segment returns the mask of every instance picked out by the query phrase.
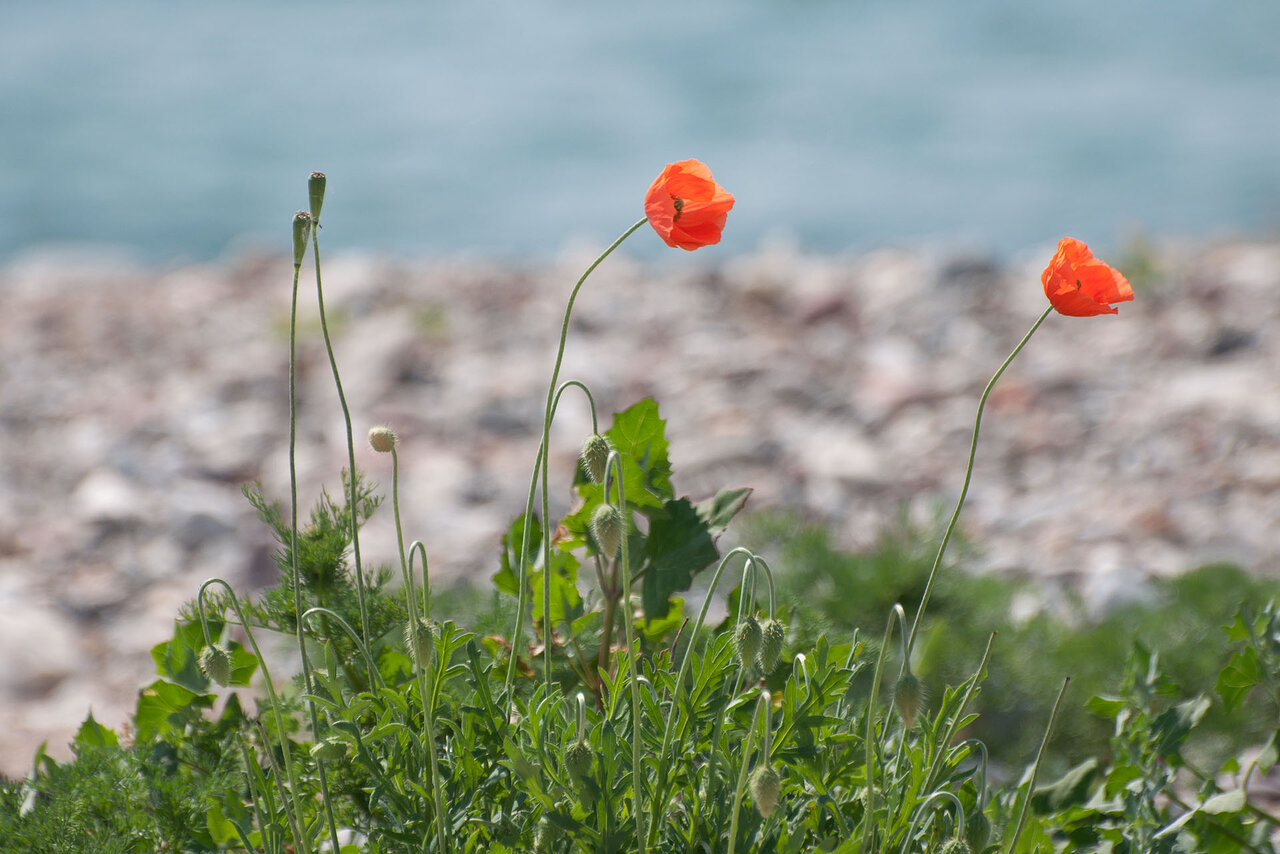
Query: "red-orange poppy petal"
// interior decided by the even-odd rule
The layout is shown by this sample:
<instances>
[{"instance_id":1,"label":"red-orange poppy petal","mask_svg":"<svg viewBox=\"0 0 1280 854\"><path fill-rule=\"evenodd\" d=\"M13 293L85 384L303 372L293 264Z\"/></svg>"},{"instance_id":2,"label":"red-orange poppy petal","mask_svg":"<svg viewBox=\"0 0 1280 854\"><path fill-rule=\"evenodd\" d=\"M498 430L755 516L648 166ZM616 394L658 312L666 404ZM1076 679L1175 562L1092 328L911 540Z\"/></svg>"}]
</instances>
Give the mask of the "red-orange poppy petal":
<instances>
[{"instance_id":1,"label":"red-orange poppy petal","mask_svg":"<svg viewBox=\"0 0 1280 854\"><path fill-rule=\"evenodd\" d=\"M670 163L652 184L645 197L645 214L655 231L669 246L690 250L719 242L727 215L734 205L734 197L715 182L708 167L696 159Z\"/></svg>"},{"instance_id":2,"label":"red-orange poppy petal","mask_svg":"<svg viewBox=\"0 0 1280 854\"><path fill-rule=\"evenodd\" d=\"M1126 278L1112 267L1095 258L1083 242L1070 238L1063 238L1052 261L1042 274L1042 282L1046 296L1055 310L1064 315L1081 317L1119 313L1111 304L1132 300L1135 296Z\"/></svg>"}]
</instances>

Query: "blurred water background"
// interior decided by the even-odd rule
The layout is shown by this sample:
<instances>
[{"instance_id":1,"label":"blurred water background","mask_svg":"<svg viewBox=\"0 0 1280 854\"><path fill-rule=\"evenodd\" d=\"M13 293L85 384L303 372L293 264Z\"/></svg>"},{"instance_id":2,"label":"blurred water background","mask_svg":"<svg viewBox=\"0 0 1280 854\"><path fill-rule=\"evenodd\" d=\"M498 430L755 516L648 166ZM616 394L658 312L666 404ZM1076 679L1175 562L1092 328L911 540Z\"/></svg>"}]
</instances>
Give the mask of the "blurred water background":
<instances>
[{"instance_id":1,"label":"blurred water background","mask_svg":"<svg viewBox=\"0 0 1280 854\"><path fill-rule=\"evenodd\" d=\"M573 239L605 243L641 215L641 194L665 162L698 156L739 199L722 252L746 251L778 237L812 251L837 252L885 244L960 246L999 253L1073 234L1101 246L1137 230L1162 235L1274 234L1280 222L1280 5L1269 0L1033 3L1018 0L701 0L697 2L426 2L51 0L0 5L0 261L33 247L70 242L121 245L153 263L209 259L249 244L285 249L291 212L305 205L305 174L315 168L330 173L326 236L329 248L357 247L417 257L472 251L514 259L554 252ZM656 258L665 249L651 235L627 248Z\"/></svg>"}]
</instances>

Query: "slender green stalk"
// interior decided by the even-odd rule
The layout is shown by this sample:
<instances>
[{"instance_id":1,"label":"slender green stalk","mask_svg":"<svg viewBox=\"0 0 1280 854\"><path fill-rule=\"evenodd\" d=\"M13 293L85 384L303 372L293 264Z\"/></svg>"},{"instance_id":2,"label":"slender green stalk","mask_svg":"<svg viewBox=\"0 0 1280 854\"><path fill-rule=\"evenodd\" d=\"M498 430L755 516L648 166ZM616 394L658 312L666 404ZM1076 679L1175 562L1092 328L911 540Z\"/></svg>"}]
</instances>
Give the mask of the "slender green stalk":
<instances>
[{"instance_id":1,"label":"slender green stalk","mask_svg":"<svg viewBox=\"0 0 1280 854\"><path fill-rule=\"evenodd\" d=\"M694 654L694 646L697 642L718 583L725 568L736 555L743 555L748 563L757 558L745 547L737 547L726 554L721 560L712 577L701 609L689 635L689 641L674 684L674 692L664 726L662 742L658 758L658 766L649 843L650 847L656 845L656 836L660 818L659 812L666 797L668 762L674 729L674 721L679 715L679 698L684 686ZM681 721L688 722L687 715Z\"/></svg>"},{"instance_id":2,"label":"slender green stalk","mask_svg":"<svg viewBox=\"0 0 1280 854\"><path fill-rule=\"evenodd\" d=\"M301 807L298 801L299 789L292 762L290 746L279 699L264 657L232 586L221 578L212 578L202 583L197 595L197 607L206 639L209 635L204 599L207 588L213 584L219 584L226 590L231 605L236 614L259 663L268 695L268 700L274 716L280 741L281 752L286 760L291 799L294 803L294 809L301 817ZM294 820L291 812L290 818L296 845L304 852L310 852L309 840L301 833L300 827Z\"/></svg>"},{"instance_id":3,"label":"slender green stalk","mask_svg":"<svg viewBox=\"0 0 1280 854\"><path fill-rule=\"evenodd\" d=\"M330 609L316 606L308 609L302 616L303 622L307 622L313 617L322 615L335 621L352 640L364 659L368 672L370 685L377 685L385 691L387 687L368 649L359 635L344 618Z\"/></svg>"},{"instance_id":4,"label":"slender green stalk","mask_svg":"<svg viewBox=\"0 0 1280 854\"><path fill-rule=\"evenodd\" d=\"M875 769L875 715L880 681L887 650L890 643L895 619L902 625L905 625L905 612L900 604L895 603L891 611L873 675L866 716L866 730L864 738L865 749L866 805L864 814L862 840L860 850L865 852L871 850L871 828L876 806Z\"/></svg>"},{"instance_id":5,"label":"slender green stalk","mask_svg":"<svg viewBox=\"0 0 1280 854\"><path fill-rule=\"evenodd\" d=\"M1014 832L1007 850L1009 854L1015 853L1017 844L1024 827L1029 808L1029 803L1034 791L1039 769L1064 696L1070 681L1068 676L1063 683L1054 705L1026 787L1026 793L1021 802Z\"/></svg>"},{"instance_id":6,"label":"slender green stalk","mask_svg":"<svg viewBox=\"0 0 1280 854\"><path fill-rule=\"evenodd\" d=\"M901 849L901 854L909 854L912 846L912 842L922 820L936 800L949 800L955 810L956 818L957 836L962 839L965 834L965 823L964 808L957 796L948 791L938 791L930 795L917 809Z\"/></svg>"},{"instance_id":7,"label":"slender green stalk","mask_svg":"<svg viewBox=\"0 0 1280 854\"><path fill-rule=\"evenodd\" d=\"M333 348L327 321L323 294L320 257L318 247L318 221L312 231L312 245L320 323L327 353L344 420L348 457L349 483L348 497L350 517L352 549L361 622L361 635L367 638L369 633L365 586L359 538L357 472L355 462L352 422Z\"/></svg>"},{"instance_id":8,"label":"slender green stalk","mask_svg":"<svg viewBox=\"0 0 1280 854\"><path fill-rule=\"evenodd\" d=\"M640 649L635 637L634 616L631 600L631 580L628 543L631 520L627 505L619 455L616 450L611 450L606 462L603 495L607 503L609 496L611 475L617 489L619 508L623 514L623 528L620 544L619 560L622 574L622 587L621 600L627 649L627 659L632 707L632 758L633 790L637 830L637 854L645 854L645 815L643 807L643 767L641 761L641 710L639 692L638 660ZM544 603L544 619L549 628L550 622L550 601L549 593ZM544 575L549 577L549 556L544 565ZM544 481L544 502L546 497Z\"/></svg>"},{"instance_id":9,"label":"slender green stalk","mask_svg":"<svg viewBox=\"0 0 1280 854\"><path fill-rule=\"evenodd\" d=\"M441 853L448 851L446 820L434 732L434 703L427 685L428 679L425 673L427 662L421 661L418 652L418 643L410 644L409 652L423 708L424 732L424 747L429 767L438 849ZM425 546L415 540L408 557L405 552L402 520L399 503L398 476L398 452L394 441L390 450L393 470L392 490L393 512L396 529L398 554L404 584L410 631L415 639L420 626L411 562L413 550L421 550L423 565L424 608L429 612L430 596Z\"/></svg>"},{"instance_id":10,"label":"slender green stalk","mask_svg":"<svg viewBox=\"0 0 1280 854\"><path fill-rule=\"evenodd\" d=\"M1045 320L1054 309L1050 305L1040 316L995 373L981 395L975 419L966 471L960 496L941 541L914 619L912 625L907 645L909 653L913 648L922 617L926 609L938 571L943 559L947 545L955 527L965 501L970 484L974 465L981 421L986 402L997 381Z\"/></svg>"},{"instance_id":11,"label":"slender green stalk","mask_svg":"<svg viewBox=\"0 0 1280 854\"><path fill-rule=\"evenodd\" d=\"M762 717L766 714L764 698L768 696L769 692L765 691L761 694L762 700L758 705L752 719L752 725L745 738L742 747L742 759L731 805L731 813L728 854L734 854L736 847L738 824L742 798L748 774L747 770L750 766L751 744Z\"/></svg>"},{"instance_id":12,"label":"slender green stalk","mask_svg":"<svg viewBox=\"0 0 1280 854\"><path fill-rule=\"evenodd\" d=\"M647 217L635 223L610 245L585 271L572 289L563 319L556 358L548 391L539 449L525 510L525 521L520 558L519 599L516 624L511 640L512 652L508 665L505 682L509 712L512 700L511 695L517 652L522 634L530 560L529 550L531 538L530 521L539 480L542 484L542 510L544 527L547 523L549 501L547 493L547 464L552 398L556 389L564 353L570 319L577 294L591 273L619 246L632 234L647 222ZM544 579L544 613L550 614L550 576ZM550 643L545 645L544 665L546 685L550 683ZM543 537L545 561L549 564L550 546L550 535L547 531Z\"/></svg>"},{"instance_id":13,"label":"slender green stalk","mask_svg":"<svg viewBox=\"0 0 1280 854\"><path fill-rule=\"evenodd\" d=\"M967 708L976 690L987 663L997 633L993 631L990 636L980 663L971 679L959 706L948 725L947 731L938 745L938 754L930 768L922 787L926 791L931 789L941 771L945 756L945 749L950 743L960 722L963 718ZM985 794L985 758L984 760L983 790ZM986 749L983 744L984 757ZM980 810L984 804L980 803Z\"/></svg>"}]
</instances>

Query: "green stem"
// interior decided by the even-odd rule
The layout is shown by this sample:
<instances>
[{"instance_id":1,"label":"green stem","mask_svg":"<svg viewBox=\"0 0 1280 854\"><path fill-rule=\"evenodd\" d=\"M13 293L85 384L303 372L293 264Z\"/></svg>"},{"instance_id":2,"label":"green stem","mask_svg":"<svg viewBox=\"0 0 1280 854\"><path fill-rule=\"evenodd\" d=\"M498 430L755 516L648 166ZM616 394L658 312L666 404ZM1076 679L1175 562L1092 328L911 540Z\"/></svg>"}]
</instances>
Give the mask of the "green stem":
<instances>
[{"instance_id":1,"label":"green stem","mask_svg":"<svg viewBox=\"0 0 1280 854\"><path fill-rule=\"evenodd\" d=\"M1037 754L1026 789L1026 793L1021 803L1014 832L1007 850L1009 854L1013 854L1016 850L1017 843L1023 830L1029 809L1029 804L1034 791L1039 769L1064 696L1071 679L1067 677L1064 681L1051 712L1050 719Z\"/></svg>"},{"instance_id":2,"label":"green stem","mask_svg":"<svg viewBox=\"0 0 1280 854\"><path fill-rule=\"evenodd\" d=\"M353 431L350 412L342 385L327 323L322 286L321 267L318 246L318 221L312 231L312 244L315 268L319 315L324 341L344 419L349 467L349 505L352 546L361 623L361 635L367 638L369 631L366 601L365 581L363 572L359 536L358 478L355 464Z\"/></svg>"},{"instance_id":3,"label":"green stem","mask_svg":"<svg viewBox=\"0 0 1280 854\"><path fill-rule=\"evenodd\" d=\"M233 589L226 581L220 578L212 578L202 583L197 595L197 606L202 626L207 639L208 631L204 600L206 589L213 584L219 584L226 590L231 605L259 662L280 741L281 752L286 761L291 799L294 803L294 810L301 816L301 806L298 801L299 789L291 758L291 751L280 703L264 657ZM304 853L310 850L309 841L301 834L298 824L293 824L294 841Z\"/></svg>"},{"instance_id":4,"label":"green stem","mask_svg":"<svg viewBox=\"0 0 1280 854\"><path fill-rule=\"evenodd\" d=\"M875 713L881 677L887 649L891 641L894 619L905 625L905 614L901 604L895 603L892 609L873 675L866 716L866 730L864 738L865 750L865 768L867 792L862 838L860 850L865 852L871 850L871 828L876 808L875 769L875 748L874 736L875 728Z\"/></svg>"},{"instance_id":5,"label":"green stem","mask_svg":"<svg viewBox=\"0 0 1280 854\"><path fill-rule=\"evenodd\" d=\"M530 560L529 553L531 529L529 524L539 479L542 483L543 513L544 526L548 515L547 476L547 462L552 400L557 384L564 353L571 313L578 293L588 277L606 258L632 234L647 222L647 217L635 223L610 245L585 271L572 289L563 319L556 358L548 391L539 449L540 458L535 464L535 470L530 486L525 512L525 522L520 559L519 599L516 624L511 640L512 656L508 663L505 684L509 712L517 652L522 634ZM550 645L548 642L544 658L545 682L550 685ZM549 613L550 585L548 576L544 585L545 613ZM548 531L544 539L544 557L549 564L550 536Z\"/></svg>"},{"instance_id":6,"label":"green stem","mask_svg":"<svg viewBox=\"0 0 1280 854\"><path fill-rule=\"evenodd\" d=\"M966 498L972 476L982 416L986 402L995 384L1007 368L1054 309L1051 305L1040 316L995 373L985 388L980 398L973 430L966 472L960 496L941 541L914 619L907 644L908 652L912 651L922 617L926 609L938 570L942 562L947 545L955 527Z\"/></svg>"},{"instance_id":7,"label":"green stem","mask_svg":"<svg viewBox=\"0 0 1280 854\"><path fill-rule=\"evenodd\" d=\"M762 716L763 704L758 704L752 719L752 725L746 736L742 748L742 759L731 805L731 813L728 854L734 854L736 847L738 826L742 796L748 775L747 770L750 764L750 747Z\"/></svg>"},{"instance_id":8,"label":"green stem","mask_svg":"<svg viewBox=\"0 0 1280 854\"><path fill-rule=\"evenodd\" d=\"M942 740L937 744L938 754L929 770L922 788L927 791L931 789L941 771L945 756L945 750L953 738L959 722L963 717L984 671L997 633L993 631L990 636L982 658L978 667L971 679L959 706L949 722L947 730ZM985 798L985 758L984 760L982 798ZM985 802L980 799L979 810L985 806ZM982 748L985 756L985 744Z\"/></svg>"},{"instance_id":9,"label":"green stem","mask_svg":"<svg viewBox=\"0 0 1280 854\"><path fill-rule=\"evenodd\" d=\"M957 796L948 791L933 792L920 806L914 816L901 850L902 854L908 854L911 849L911 844L920 822L928 811L934 801L942 799L950 800L956 814L957 837L963 839L965 834L965 819L963 806Z\"/></svg>"}]
</instances>

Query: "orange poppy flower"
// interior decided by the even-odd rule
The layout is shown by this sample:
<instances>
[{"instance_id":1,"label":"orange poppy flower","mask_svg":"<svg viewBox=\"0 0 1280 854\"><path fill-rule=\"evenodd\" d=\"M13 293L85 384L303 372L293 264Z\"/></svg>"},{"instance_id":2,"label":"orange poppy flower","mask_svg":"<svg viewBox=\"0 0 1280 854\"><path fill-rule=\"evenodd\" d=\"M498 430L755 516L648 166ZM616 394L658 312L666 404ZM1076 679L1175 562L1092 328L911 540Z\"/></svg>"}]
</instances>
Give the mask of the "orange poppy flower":
<instances>
[{"instance_id":1,"label":"orange poppy flower","mask_svg":"<svg viewBox=\"0 0 1280 854\"><path fill-rule=\"evenodd\" d=\"M1059 242L1056 254L1042 274L1042 282L1046 296L1057 311L1063 315L1081 317L1119 313L1111 304L1133 300L1134 293L1127 279L1115 269L1095 258L1084 242L1068 237Z\"/></svg>"},{"instance_id":2,"label":"orange poppy flower","mask_svg":"<svg viewBox=\"0 0 1280 854\"><path fill-rule=\"evenodd\" d=\"M719 243L729 210L734 206L734 197L715 182L708 167L699 161L692 159L669 164L652 184L645 197L645 213L650 224L667 245L691 251L703 246Z\"/></svg>"}]
</instances>

